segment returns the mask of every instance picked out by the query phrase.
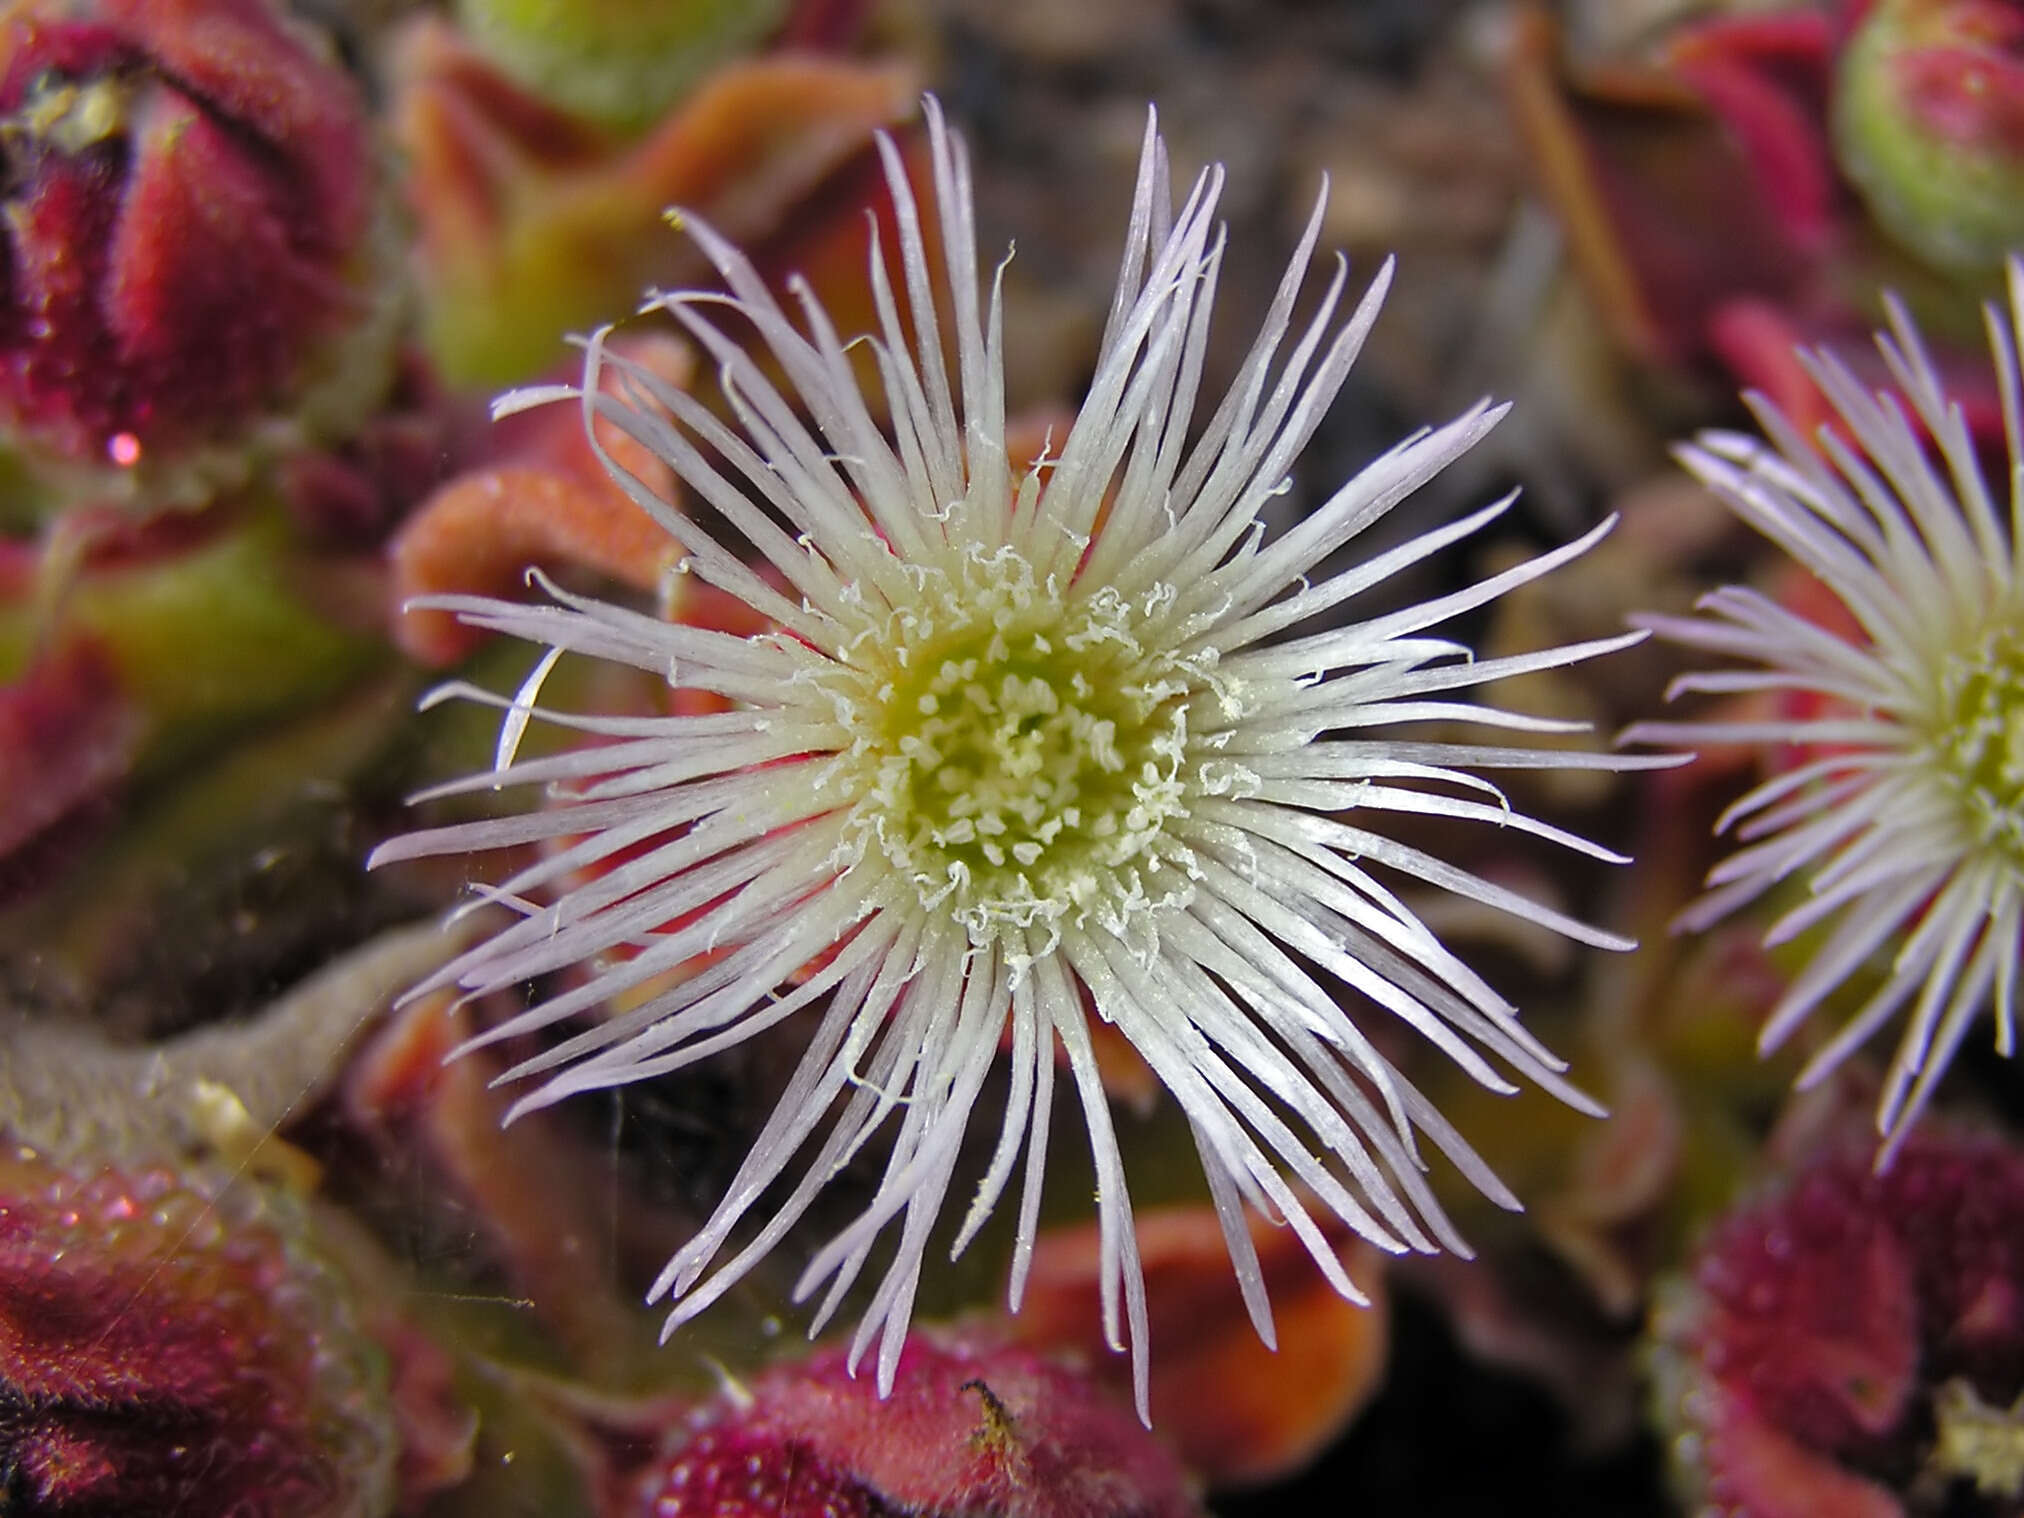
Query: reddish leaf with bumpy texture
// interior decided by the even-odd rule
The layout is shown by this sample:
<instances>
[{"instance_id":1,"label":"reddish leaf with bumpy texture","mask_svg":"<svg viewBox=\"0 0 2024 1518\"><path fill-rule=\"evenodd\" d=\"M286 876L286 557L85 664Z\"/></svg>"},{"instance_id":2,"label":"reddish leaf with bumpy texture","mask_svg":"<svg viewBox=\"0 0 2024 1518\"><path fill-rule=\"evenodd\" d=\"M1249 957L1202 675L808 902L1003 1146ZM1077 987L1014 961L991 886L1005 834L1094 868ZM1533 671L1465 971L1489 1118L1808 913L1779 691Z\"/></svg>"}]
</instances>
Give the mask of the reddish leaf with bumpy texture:
<instances>
[{"instance_id":1,"label":"reddish leaf with bumpy texture","mask_svg":"<svg viewBox=\"0 0 2024 1518\"><path fill-rule=\"evenodd\" d=\"M0 1470L6 1473L4 1511L22 1518L172 1513L181 1518L359 1518L388 1511L395 1446L379 1351L357 1330L343 1286L311 1253L281 1200L263 1201L248 1183L218 1196L165 1169L77 1176L28 1157L0 1162Z\"/></svg>"},{"instance_id":2,"label":"reddish leaf with bumpy texture","mask_svg":"<svg viewBox=\"0 0 2024 1518\"><path fill-rule=\"evenodd\" d=\"M1716 1510L1764 1518L1833 1513L1862 1518L1933 1511L1929 1495L1969 1470L1947 1467L1934 1448L1946 1438L1948 1384L1965 1385L1991 1406L2008 1406L2024 1381L2024 1156L2000 1139L1928 1130L1913 1135L1879 1175L1869 1134L1827 1149L1773 1196L1743 1208L1714 1230L1659 1324L1661 1405L1695 1437L1674 1441L1686 1478Z\"/></svg>"},{"instance_id":3,"label":"reddish leaf with bumpy texture","mask_svg":"<svg viewBox=\"0 0 2024 1518\"><path fill-rule=\"evenodd\" d=\"M807 1360L767 1371L748 1388L733 1389L672 1436L637 1481L609 1510L615 1518L688 1518L688 1514L777 1515L781 1518L874 1518L903 1514L926 1518L1186 1518L1201 1512L1170 1452L1098 1384L1055 1360L987 1340L915 1334L901 1357L891 1397L879 1399L870 1365L854 1378L842 1350L820 1350Z\"/></svg>"}]
</instances>

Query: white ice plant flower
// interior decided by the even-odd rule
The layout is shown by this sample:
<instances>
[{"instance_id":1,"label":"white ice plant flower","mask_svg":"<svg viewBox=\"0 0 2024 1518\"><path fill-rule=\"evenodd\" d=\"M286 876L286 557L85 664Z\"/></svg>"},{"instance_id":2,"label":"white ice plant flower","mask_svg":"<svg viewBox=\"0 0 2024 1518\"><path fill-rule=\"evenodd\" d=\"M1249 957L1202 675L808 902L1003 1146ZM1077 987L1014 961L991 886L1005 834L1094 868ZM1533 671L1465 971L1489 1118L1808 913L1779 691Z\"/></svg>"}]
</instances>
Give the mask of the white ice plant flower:
<instances>
[{"instance_id":1,"label":"white ice plant flower","mask_svg":"<svg viewBox=\"0 0 2024 1518\"><path fill-rule=\"evenodd\" d=\"M2024 572L2024 416L2020 416L2019 348L2024 339L2024 262L2009 263L2009 310L1985 312L2009 453L2008 503L1996 505L1960 405L1950 398L1901 304L1887 300L1890 331L1876 339L1898 393L1866 390L1840 359L1825 351L1799 357L1839 418L1809 440L1763 397L1747 398L1769 442L1730 432L1708 432L1678 455L1739 517L1787 552L1841 602L1849 629L1826 628L1752 589L1730 586L1702 598L1699 616L1635 619L1668 639L1758 666L1683 676L1673 691L1798 693L1812 708L1756 720L1637 724L1623 735L1631 743L1795 745L1801 759L1743 796L1720 820L1747 844L1711 871L1708 891L1678 923L1697 931L1800 875L1806 890L1769 925L1770 946L1820 927L1823 939L1769 1014L1760 1042L1767 1052L1886 953L1879 984L1804 1068L1801 1085L1815 1084L1910 1002L1912 1007L1876 1113L1883 1165L1910 1128L1972 1023L1993 1003L1999 1052L2011 1053L2024 898Z\"/></svg>"},{"instance_id":2,"label":"white ice plant flower","mask_svg":"<svg viewBox=\"0 0 2024 1518\"><path fill-rule=\"evenodd\" d=\"M516 1110L667 1073L796 1019L807 1051L719 1206L653 1285L674 1327L705 1309L770 1250L877 1129L897 1129L870 1204L808 1263L796 1296L827 1286L816 1328L840 1305L890 1223L900 1235L856 1332L888 1389L972 1109L1010 1042L1002 1125L952 1248L969 1243L1024 1160L1010 1293L1016 1310L1032 1255L1059 1058L1079 1100L1096 1162L1103 1322L1113 1347L1130 1345L1144 1414L1146 1303L1125 1181L1090 1032L1099 1017L1122 1031L1188 1117L1252 1320L1269 1343L1272 1325L1243 1204L1290 1225L1338 1292L1360 1302L1318 1212L1389 1251L1466 1250L1427 1184L1421 1134L1498 1204L1517 1200L1344 1009L1369 1002L1406 1022L1489 1088L1515 1090L1493 1062L1592 1112L1510 1006L1416 917L1395 886L1435 886L1603 948L1629 945L1381 832L1384 815L1472 820L1615 861L1616 855L1516 811L1475 768L1642 768L1650 758L1374 735L1376 728L1458 720L1534 734L1579 727L1457 702L1455 691L1608 653L1643 633L1480 662L1431 630L1576 557L1605 530L1423 604L1347 622L1324 615L1499 518L1509 498L1317 581L1315 567L1479 441L1505 410L1485 403L1402 442L1269 543L1260 517L1339 389L1379 310L1390 265L1337 325L1347 270L1339 261L1315 316L1296 330L1291 315L1322 225L1319 203L1231 388L1204 423L1194 417L1224 236L1214 217L1223 172L1207 169L1174 211L1164 148L1149 120L1117 291L1085 404L1051 459L1017 470L1006 452L999 282L980 291L965 147L926 103L943 269L936 270L900 155L881 142L905 277L903 304L874 246L869 275L881 330L860 340L881 377L891 433L876 425L829 317L797 281L798 326L739 252L696 218L684 223L727 287L653 298L716 363L737 428L591 338L581 386L516 392L501 410L567 396L657 454L743 543L736 549L604 456L616 480L681 544L687 571L760 610L778 630L749 638L670 622L546 586L551 605L443 595L426 603L551 650L512 700L457 684L447 692L505 708L498 766L438 792L545 786L542 809L396 839L374 862L548 841L553 851L481 896L520 917L422 986L486 995L585 971L473 1043L580 1025L511 1074L547 1076ZM731 704L710 715L596 716L538 709L540 679L560 650L634 666ZM515 759L520 733L535 716L608 741L551 758ZM749 325L786 378L778 386L719 324L722 311ZM953 383L935 301L938 271L954 318ZM765 1198L764 1225L720 1261L740 1222Z\"/></svg>"}]
</instances>

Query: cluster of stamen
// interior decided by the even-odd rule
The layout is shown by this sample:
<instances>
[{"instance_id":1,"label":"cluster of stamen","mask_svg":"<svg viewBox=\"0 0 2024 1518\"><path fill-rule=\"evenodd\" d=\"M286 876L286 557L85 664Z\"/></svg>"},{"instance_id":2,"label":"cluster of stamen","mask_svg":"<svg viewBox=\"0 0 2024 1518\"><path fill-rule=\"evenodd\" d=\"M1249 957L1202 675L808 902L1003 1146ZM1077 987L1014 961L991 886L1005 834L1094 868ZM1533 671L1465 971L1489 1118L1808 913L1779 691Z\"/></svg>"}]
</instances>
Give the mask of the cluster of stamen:
<instances>
[{"instance_id":1,"label":"cluster of stamen","mask_svg":"<svg viewBox=\"0 0 2024 1518\"><path fill-rule=\"evenodd\" d=\"M1941 677L1939 721L1933 744L1943 769L1967 811L1971 828L1982 843L2004 849L2024 863L2024 624L2004 623L1991 630L1973 653L1957 654L1948 660Z\"/></svg>"},{"instance_id":2,"label":"cluster of stamen","mask_svg":"<svg viewBox=\"0 0 2024 1518\"><path fill-rule=\"evenodd\" d=\"M1055 928L1066 917L1125 931L1142 912L1185 893L1194 860L1168 826L1186 811L1192 762L1187 716L1197 684L1173 657L1142 647L1139 610L1110 590L1066 596L1010 549L969 552L953 567L918 571L921 593L860 641L850 670L864 697L850 703L859 737L848 759L859 783L851 820L861 842L914 882L924 906L950 913L982 945L1009 928Z\"/></svg>"}]
</instances>

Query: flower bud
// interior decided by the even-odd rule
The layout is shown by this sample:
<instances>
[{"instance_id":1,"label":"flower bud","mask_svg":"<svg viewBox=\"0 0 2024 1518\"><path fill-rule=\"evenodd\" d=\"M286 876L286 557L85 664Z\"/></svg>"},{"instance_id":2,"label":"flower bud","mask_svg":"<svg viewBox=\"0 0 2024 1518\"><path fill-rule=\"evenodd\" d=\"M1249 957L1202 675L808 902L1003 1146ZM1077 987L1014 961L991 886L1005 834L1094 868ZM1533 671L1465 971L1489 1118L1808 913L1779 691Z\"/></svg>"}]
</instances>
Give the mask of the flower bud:
<instances>
[{"instance_id":1,"label":"flower bud","mask_svg":"<svg viewBox=\"0 0 2024 1518\"><path fill-rule=\"evenodd\" d=\"M2011 0L1879 0L1855 30L1838 63L1832 122L1839 161L1885 232L1914 253L1941 268L1966 274L1995 268L2006 253L2024 243L2024 7Z\"/></svg>"},{"instance_id":2,"label":"flower bud","mask_svg":"<svg viewBox=\"0 0 2024 1518\"><path fill-rule=\"evenodd\" d=\"M156 505L196 501L244 475L252 458L300 440L345 432L376 402L390 375L398 286L365 105L354 83L308 29L265 0L14 0L0 15L0 442L96 494Z\"/></svg>"},{"instance_id":3,"label":"flower bud","mask_svg":"<svg viewBox=\"0 0 2024 1518\"><path fill-rule=\"evenodd\" d=\"M6 1471L7 1510L38 1514L171 1513L193 1518L363 1518L392 1509L395 1448L383 1355L356 1327L348 1292L306 1246L304 1222L288 1200L241 1183L221 1190L166 1168L72 1174L22 1150L0 1161L0 1406L0 1470Z\"/></svg>"},{"instance_id":4,"label":"flower bud","mask_svg":"<svg viewBox=\"0 0 2024 1518\"><path fill-rule=\"evenodd\" d=\"M1758 1515L1838 1514L1861 1518L1940 1510L1950 1488L1973 1486L2011 1512L2024 1492L2024 1419L2010 1410L2024 1349L2024 1158L2006 1142L1928 1128L1913 1134L1882 1174L1873 1167L1873 1143L1860 1132L1809 1161L1780 1193L1736 1210L1701 1246L1689 1280L1674 1289L1656 1316L1659 1417L1679 1435L1671 1444L1680 1477L1703 1511Z\"/></svg>"}]
</instances>

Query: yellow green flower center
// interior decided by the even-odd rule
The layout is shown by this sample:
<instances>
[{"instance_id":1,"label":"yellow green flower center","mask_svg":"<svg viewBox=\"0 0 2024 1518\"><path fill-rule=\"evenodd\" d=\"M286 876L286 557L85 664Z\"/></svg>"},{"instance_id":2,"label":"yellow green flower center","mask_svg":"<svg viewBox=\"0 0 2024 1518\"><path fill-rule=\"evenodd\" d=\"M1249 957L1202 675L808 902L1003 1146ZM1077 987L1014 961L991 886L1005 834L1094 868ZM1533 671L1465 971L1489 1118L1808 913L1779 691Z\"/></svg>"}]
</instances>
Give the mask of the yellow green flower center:
<instances>
[{"instance_id":1,"label":"yellow green flower center","mask_svg":"<svg viewBox=\"0 0 2024 1518\"><path fill-rule=\"evenodd\" d=\"M1143 648L1137 632L1145 614L1112 591L1077 598L1037 584L1031 567L1009 548L966 556L957 573L931 569L921 577L922 594L860 644L866 701L852 704L860 737L851 755L861 786L851 819L861 842L915 882L925 907L950 912L980 944L1008 927L1051 926L1072 913L1118 928L1139 910L1186 892L1191 857L1169 826L1185 814L1196 760L1189 740L1189 703L1203 683L1181 660Z\"/></svg>"},{"instance_id":2,"label":"yellow green flower center","mask_svg":"<svg viewBox=\"0 0 2024 1518\"><path fill-rule=\"evenodd\" d=\"M1971 827L1982 842L2007 849L2024 861L2024 624L2000 624L1985 637L1976 652L1950 657L1942 674L1939 728L1934 743L1944 768L1968 812Z\"/></svg>"}]
</instances>

